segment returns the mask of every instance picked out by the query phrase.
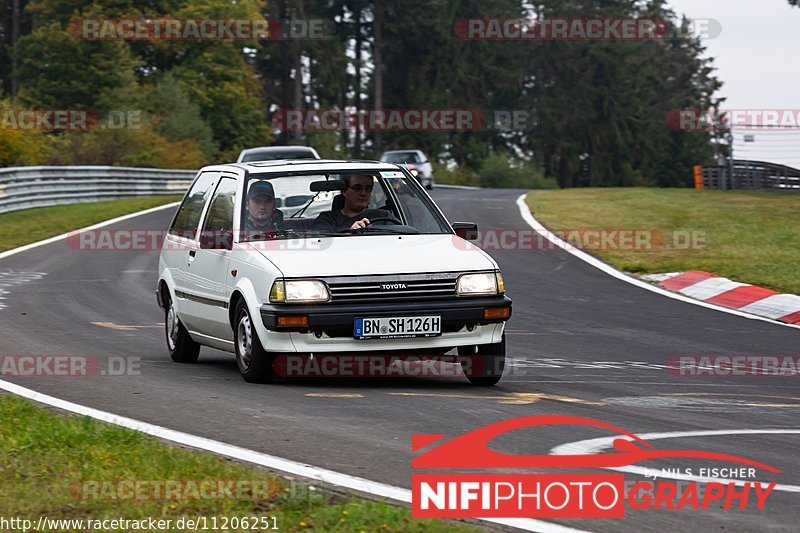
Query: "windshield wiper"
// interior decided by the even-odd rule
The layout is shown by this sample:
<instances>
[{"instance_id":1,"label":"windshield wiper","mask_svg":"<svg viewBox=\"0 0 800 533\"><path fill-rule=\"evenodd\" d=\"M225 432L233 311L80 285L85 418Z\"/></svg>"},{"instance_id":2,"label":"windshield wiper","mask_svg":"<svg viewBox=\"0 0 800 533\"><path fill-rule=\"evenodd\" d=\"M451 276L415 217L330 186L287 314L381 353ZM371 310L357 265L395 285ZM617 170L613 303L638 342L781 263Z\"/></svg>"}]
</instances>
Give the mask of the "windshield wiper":
<instances>
[{"instance_id":1,"label":"windshield wiper","mask_svg":"<svg viewBox=\"0 0 800 533\"><path fill-rule=\"evenodd\" d=\"M379 225L381 226L368 226L361 230L355 230L353 231L372 232L387 232L393 234L408 235L421 233L417 229L412 226L405 225L401 225L389 226Z\"/></svg>"},{"instance_id":2,"label":"windshield wiper","mask_svg":"<svg viewBox=\"0 0 800 533\"><path fill-rule=\"evenodd\" d=\"M307 237L314 237L318 236L325 237L329 237L350 236L351 234L347 232L328 231L322 230L323 231L315 230L308 230L300 233Z\"/></svg>"},{"instance_id":3,"label":"windshield wiper","mask_svg":"<svg viewBox=\"0 0 800 533\"><path fill-rule=\"evenodd\" d=\"M306 210L316 199L319 195L321 191L319 192L318 192L310 199L308 203L299 210L292 214L289 218L294 218L302 216L302 215Z\"/></svg>"}]
</instances>

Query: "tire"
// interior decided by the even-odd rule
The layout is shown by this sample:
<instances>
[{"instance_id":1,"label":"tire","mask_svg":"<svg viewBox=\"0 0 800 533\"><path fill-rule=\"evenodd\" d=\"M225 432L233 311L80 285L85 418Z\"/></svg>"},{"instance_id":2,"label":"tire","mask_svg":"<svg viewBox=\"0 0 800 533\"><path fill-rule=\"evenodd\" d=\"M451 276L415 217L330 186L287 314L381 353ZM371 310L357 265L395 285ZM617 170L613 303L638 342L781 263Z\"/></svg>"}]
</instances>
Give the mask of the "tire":
<instances>
[{"instance_id":1,"label":"tire","mask_svg":"<svg viewBox=\"0 0 800 533\"><path fill-rule=\"evenodd\" d=\"M506 347L505 334L503 334L501 342L497 343L473 346L459 347L458 352L459 356L467 356L479 359L483 364L474 365L474 361L466 362L462 361L462 366L467 378L472 385L479 386L492 386L498 383L501 379L504 371Z\"/></svg>"},{"instance_id":2,"label":"tire","mask_svg":"<svg viewBox=\"0 0 800 533\"><path fill-rule=\"evenodd\" d=\"M191 338L188 332L178 317L170 296L166 296L164 301L165 307L165 328L167 347L172 360L179 363L195 363L199 357L200 345Z\"/></svg>"},{"instance_id":3,"label":"tire","mask_svg":"<svg viewBox=\"0 0 800 533\"><path fill-rule=\"evenodd\" d=\"M264 349L253 324L249 311L244 300L240 299L235 309L234 334L234 340L237 365L244 380L250 383L269 383L274 379L275 375L273 368L274 355Z\"/></svg>"},{"instance_id":4,"label":"tire","mask_svg":"<svg viewBox=\"0 0 800 533\"><path fill-rule=\"evenodd\" d=\"M427 183L426 189L430 191L434 190L434 183L432 178L428 184Z\"/></svg>"}]
</instances>

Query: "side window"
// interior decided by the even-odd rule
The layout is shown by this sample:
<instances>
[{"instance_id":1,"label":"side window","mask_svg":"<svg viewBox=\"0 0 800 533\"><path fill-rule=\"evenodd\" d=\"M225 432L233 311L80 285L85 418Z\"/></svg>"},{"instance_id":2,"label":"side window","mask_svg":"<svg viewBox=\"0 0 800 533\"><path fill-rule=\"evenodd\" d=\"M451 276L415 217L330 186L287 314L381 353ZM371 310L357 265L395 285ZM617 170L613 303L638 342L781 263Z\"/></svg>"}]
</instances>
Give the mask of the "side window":
<instances>
[{"instance_id":1,"label":"side window","mask_svg":"<svg viewBox=\"0 0 800 533\"><path fill-rule=\"evenodd\" d=\"M370 201L369 208L384 208L387 202L387 196L385 190L384 192L383 183L379 180L374 180L373 185L374 187L372 196Z\"/></svg>"},{"instance_id":2,"label":"side window","mask_svg":"<svg viewBox=\"0 0 800 533\"><path fill-rule=\"evenodd\" d=\"M223 177L220 181L209 208L203 227L203 232L211 231L212 232L223 230L232 230L233 226L234 211L234 207L236 196L237 183L236 179Z\"/></svg>"},{"instance_id":3,"label":"side window","mask_svg":"<svg viewBox=\"0 0 800 533\"><path fill-rule=\"evenodd\" d=\"M196 235L203 209L212 192L215 181L220 176L220 172L204 172L194 183L188 193L180 207L178 212L169 231L170 234L194 239Z\"/></svg>"},{"instance_id":4,"label":"side window","mask_svg":"<svg viewBox=\"0 0 800 533\"><path fill-rule=\"evenodd\" d=\"M400 210L404 213L407 223L417 229L422 233L446 233L448 231L438 219L416 191L410 187L404 178L395 177L391 177L386 180L394 190L398 201Z\"/></svg>"}]
</instances>

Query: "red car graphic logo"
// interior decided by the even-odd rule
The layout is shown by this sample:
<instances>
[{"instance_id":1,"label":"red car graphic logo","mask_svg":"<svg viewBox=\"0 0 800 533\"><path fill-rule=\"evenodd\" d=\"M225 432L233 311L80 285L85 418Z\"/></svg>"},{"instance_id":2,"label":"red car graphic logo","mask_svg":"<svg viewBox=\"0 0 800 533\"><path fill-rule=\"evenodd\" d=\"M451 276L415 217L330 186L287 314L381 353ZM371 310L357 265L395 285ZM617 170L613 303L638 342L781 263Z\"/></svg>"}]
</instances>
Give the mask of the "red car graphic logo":
<instances>
[{"instance_id":1,"label":"red car graphic logo","mask_svg":"<svg viewBox=\"0 0 800 533\"><path fill-rule=\"evenodd\" d=\"M518 418L491 424L446 441L414 457L411 464L414 469L439 469L452 468L456 469L523 468L613 468L627 466L654 459L671 458L704 459L744 464L776 473L781 472L777 468L739 456L699 450L655 450L653 445L625 430L603 422L581 417L554 415L539 415ZM522 428L549 425L572 425L602 428L621 434L613 443L615 452L594 454L560 455L519 455L502 453L488 448L488 442L505 433ZM444 438L445 434L421 434L412 436L412 451L416 452Z\"/></svg>"}]
</instances>

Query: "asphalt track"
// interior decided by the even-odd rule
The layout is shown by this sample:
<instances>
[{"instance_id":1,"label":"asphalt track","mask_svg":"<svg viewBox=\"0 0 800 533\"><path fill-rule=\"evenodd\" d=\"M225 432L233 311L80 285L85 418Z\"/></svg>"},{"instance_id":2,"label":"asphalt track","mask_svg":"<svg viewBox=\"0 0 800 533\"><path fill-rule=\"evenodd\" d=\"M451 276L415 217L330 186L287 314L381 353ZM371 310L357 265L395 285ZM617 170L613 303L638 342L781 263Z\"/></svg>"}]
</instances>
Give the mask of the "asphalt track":
<instances>
[{"instance_id":1,"label":"asphalt track","mask_svg":"<svg viewBox=\"0 0 800 533\"><path fill-rule=\"evenodd\" d=\"M594 418L639 434L717 430L800 429L800 388L797 377L689 377L670 374L663 367L670 357L685 355L798 355L799 331L695 306L646 291L611 277L563 251L508 250L491 252L503 271L509 296L514 300L514 315L508 326L508 355L513 361L500 385L486 389L472 388L465 379L422 378L293 380L270 385L249 385L240 378L232 355L205 348L197 365L171 363L166 353L161 314L154 297L158 252L80 251L60 241L0 260L0 355L91 355L99 358L120 357L141 363L139 374L86 377L2 377L12 382L52 396L127 417L399 487L410 488L411 434L442 433L455 436L489 423L527 415L563 414ZM763 531L796 531L800 516L797 492L773 491L763 511L749 510L627 510L624 520L548 520L590 531ZM758 479L800 486L800 435L789 433L689 436L652 441L659 448L695 448L744 456L781 468L782 474L759 473ZM475 221L483 228L529 230L514 202L522 191L437 189L433 195L451 221ZM540 455L563 443L608 436L609 432L579 427L553 426L508 433L492 443L496 450ZM109 229L164 229L172 215L172 208L118 223ZM720 466L709 461L649 461L644 467L694 468ZM644 480L640 475L626 474L626 480Z\"/></svg>"}]
</instances>

